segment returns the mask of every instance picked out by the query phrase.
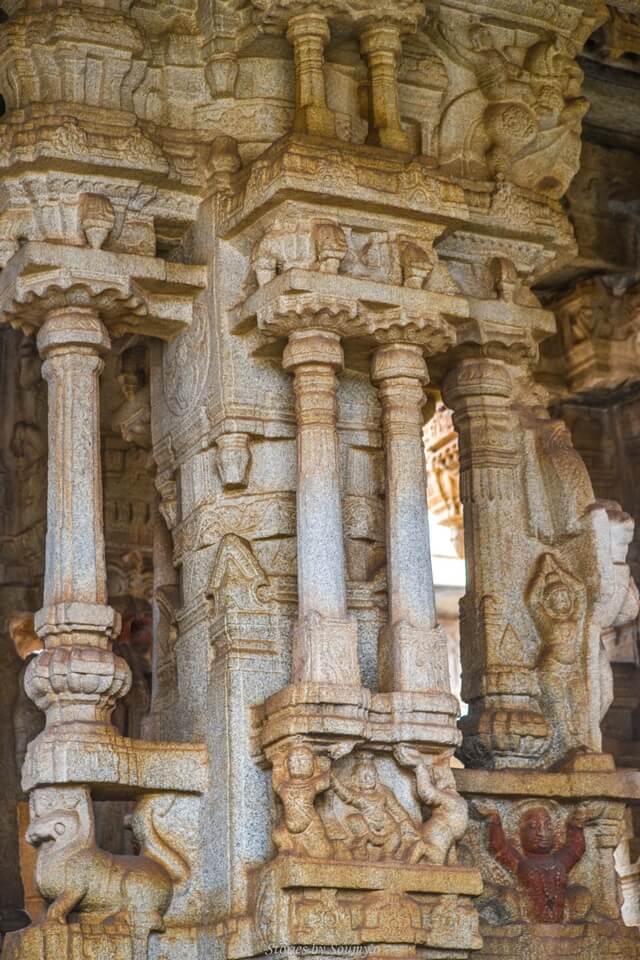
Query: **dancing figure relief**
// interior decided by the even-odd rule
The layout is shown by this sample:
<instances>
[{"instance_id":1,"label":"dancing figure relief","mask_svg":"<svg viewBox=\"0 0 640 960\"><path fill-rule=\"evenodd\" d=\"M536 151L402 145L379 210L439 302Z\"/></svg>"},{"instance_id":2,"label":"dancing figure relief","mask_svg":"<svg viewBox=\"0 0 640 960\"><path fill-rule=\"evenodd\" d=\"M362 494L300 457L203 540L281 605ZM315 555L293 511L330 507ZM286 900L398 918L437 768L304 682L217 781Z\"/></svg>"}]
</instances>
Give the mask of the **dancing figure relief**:
<instances>
[{"instance_id":1,"label":"dancing figure relief","mask_svg":"<svg viewBox=\"0 0 640 960\"><path fill-rule=\"evenodd\" d=\"M318 756L308 745L300 741L273 758L273 788L282 805L281 822L274 828L273 839L279 854L321 859L349 860L371 862L398 862L413 865L424 862L439 865L455 861L455 844L464 834L468 821L467 802L458 794L449 764L450 752L434 757L425 757L416 750L402 745L395 747L395 758L401 766L415 769L417 800L430 810L425 821L419 814L410 813L391 788L381 780L374 755L368 751L357 752L349 773L330 769L332 764L341 755L339 750L330 758ZM316 806L316 801L322 794L324 799Z\"/></svg>"},{"instance_id":2,"label":"dancing figure relief","mask_svg":"<svg viewBox=\"0 0 640 960\"><path fill-rule=\"evenodd\" d=\"M531 806L521 814L518 826L518 840L508 837L503 826L501 815L492 803L475 801L474 810L488 821L488 844L493 857L515 877L517 885L515 898L505 895L506 911L517 914L511 919L523 919L544 924L561 923L566 919L583 919L591 906L590 892L581 886L570 884L570 873L586 852L585 825L600 815L603 807L586 802L580 803L566 821L564 842L558 842L551 813L544 805Z\"/></svg>"},{"instance_id":3,"label":"dancing figure relief","mask_svg":"<svg viewBox=\"0 0 640 960\"><path fill-rule=\"evenodd\" d=\"M275 828L273 834L274 843L279 853L322 859L330 858L333 853L333 846L327 836L324 825L315 806L316 797L330 787L329 759L316 756L311 748L300 742L289 748L288 752L274 758L272 781L274 791L281 801L283 810L282 823Z\"/></svg>"},{"instance_id":4,"label":"dancing figure relief","mask_svg":"<svg viewBox=\"0 0 640 960\"><path fill-rule=\"evenodd\" d=\"M371 752L362 752L356 759L352 776L348 781L333 773L330 783L336 795L356 812L347 814L345 819L346 833L342 843L345 852L354 859L371 860L398 860L416 863L423 858L425 850L420 835L408 812L397 799L391 789L381 782Z\"/></svg>"}]
</instances>

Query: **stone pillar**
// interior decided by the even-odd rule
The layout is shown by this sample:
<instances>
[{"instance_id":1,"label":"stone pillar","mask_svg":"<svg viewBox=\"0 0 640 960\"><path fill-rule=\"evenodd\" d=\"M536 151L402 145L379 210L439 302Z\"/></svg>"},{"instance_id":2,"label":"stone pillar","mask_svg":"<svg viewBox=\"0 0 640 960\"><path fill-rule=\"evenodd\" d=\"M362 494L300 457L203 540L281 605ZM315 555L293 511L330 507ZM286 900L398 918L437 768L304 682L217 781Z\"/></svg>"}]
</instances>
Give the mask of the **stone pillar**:
<instances>
[{"instance_id":1,"label":"stone pillar","mask_svg":"<svg viewBox=\"0 0 640 960\"><path fill-rule=\"evenodd\" d=\"M462 699L469 703L469 712L462 722L469 762L493 755L496 765L529 765L544 746L548 729L535 698L538 691L535 674L525 657L518 634L524 604L514 583L513 566L521 555L522 514L519 445L521 429L513 410L513 385L506 362L479 356L459 362L443 383L443 399L452 409L460 443L460 491L464 517L464 546L467 576L466 593L461 604Z\"/></svg>"},{"instance_id":2,"label":"stone pillar","mask_svg":"<svg viewBox=\"0 0 640 960\"><path fill-rule=\"evenodd\" d=\"M298 132L328 137L336 137L335 118L327 106L324 70L324 47L330 38L330 33L326 18L317 12L308 12L292 18L289 23L287 36L294 49L296 77L296 110L294 124L294 129Z\"/></svg>"},{"instance_id":3,"label":"stone pillar","mask_svg":"<svg viewBox=\"0 0 640 960\"><path fill-rule=\"evenodd\" d=\"M101 356L110 347L109 337L96 311L87 307L70 306L50 311L38 335L38 346L44 361L42 371L48 385L49 404L48 515L45 560L44 603L35 618L35 628L45 642L45 651L30 663L25 679L26 691L46 714L48 727L64 721L107 725L117 698L126 693L131 679L127 665L111 653L109 641L119 630L119 615L107 605L100 452L99 377L103 364Z\"/></svg>"},{"instance_id":4,"label":"stone pillar","mask_svg":"<svg viewBox=\"0 0 640 960\"><path fill-rule=\"evenodd\" d=\"M398 28L392 25L376 23L367 27L363 32L361 38L361 48L368 61L369 75L370 110L370 125L369 142L391 149L408 152L410 148L407 134L401 129L399 107L396 70L397 66L396 58L401 51L401 42Z\"/></svg>"},{"instance_id":5,"label":"stone pillar","mask_svg":"<svg viewBox=\"0 0 640 960\"><path fill-rule=\"evenodd\" d=\"M386 531L389 625L381 634L379 664L380 684L383 691L408 691L449 690L446 638L437 625L430 554L425 462L422 437L424 394L423 385L429 380L421 347L407 344L390 344L378 349L373 359L372 378L379 388L386 456Z\"/></svg>"},{"instance_id":6,"label":"stone pillar","mask_svg":"<svg viewBox=\"0 0 640 960\"><path fill-rule=\"evenodd\" d=\"M293 682L339 682L345 684L359 684L356 623L347 616L346 577L337 437L336 372L343 366L343 352L337 334L315 330L304 330L291 334L283 359L284 369L294 373L297 427L297 557L299 610L293 657Z\"/></svg>"}]
</instances>

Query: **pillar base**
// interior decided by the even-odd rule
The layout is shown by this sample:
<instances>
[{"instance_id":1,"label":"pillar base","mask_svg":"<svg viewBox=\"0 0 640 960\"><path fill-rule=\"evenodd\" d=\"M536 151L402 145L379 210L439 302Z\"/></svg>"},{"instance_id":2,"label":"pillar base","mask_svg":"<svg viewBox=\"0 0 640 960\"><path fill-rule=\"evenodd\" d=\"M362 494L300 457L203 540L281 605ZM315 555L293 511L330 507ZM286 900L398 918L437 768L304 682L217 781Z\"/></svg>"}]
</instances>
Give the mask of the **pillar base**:
<instances>
[{"instance_id":1,"label":"pillar base","mask_svg":"<svg viewBox=\"0 0 640 960\"><path fill-rule=\"evenodd\" d=\"M640 955L640 934L635 928L627 927L621 923L595 922L591 923L533 924L514 924L503 927L492 927L483 923L480 929L483 941L483 949L476 955L479 960L636 960Z\"/></svg>"},{"instance_id":2,"label":"pillar base","mask_svg":"<svg viewBox=\"0 0 640 960\"><path fill-rule=\"evenodd\" d=\"M312 613L299 621L294 628L294 638L293 643L294 655L293 674L302 683L348 684L359 685L358 644L358 625L355 618L341 619L331 619Z\"/></svg>"},{"instance_id":3,"label":"pillar base","mask_svg":"<svg viewBox=\"0 0 640 960\"><path fill-rule=\"evenodd\" d=\"M335 116L328 108L317 105L309 105L296 111L296 131L300 133L305 133L309 135L330 138L336 138L336 120Z\"/></svg>"},{"instance_id":4,"label":"pillar base","mask_svg":"<svg viewBox=\"0 0 640 960\"><path fill-rule=\"evenodd\" d=\"M465 867L413 866L389 863L365 863L311 860L279 856L256 874L256 911L253 918L242 918L234 930L226 929L227 957L233 960L257 955L290 944L313 947L365 947L371 944L413 945L446 951L457 958L465 958L482 946L472 899L482 891L479 872Z\"/></svg>"},{"instance_id":5,"label":"pillar base","mask_svg":"<svg viewBox=\"0 0 640 960\"><path fill-rule=\"evenodd\" d=\"M146 960L151 956L160 956L169 960L197 960L201 949L192 930L188 929L169 929L164 933L152 933L148 944L141 939L133 938L127 925L113 920L103 923L90 922L84 919L77 923L62 924L55 922L42 922L6 936L1 956L3 960L70 960L77 957L83 960Z\"/></svg>"},{"instance_id":6,"label":"pillar base","mask_svg":"<svg viewBox=\"0 0 640 960\"><path fill-rule=\"evenodd\" d=\"M376 131L376 138L380 146L384 148L407 153L411 151L409 139L406 133L400 129L386 128L382 128Z\"/></svg>"},{"instance_id":7,"label":"pillar base","mask_svg":"<svg viewBox=\"0 0 640 960\"><path fill-rule=\"evenodd\" d=\"M447 641L442 627L438 624L429 628L419 629L406 622L401 622L381 628L378 645L378 669L381 689L387 691L408 691L424 693L431 695L437 691L449 691L450 685L447 667Z\"/></svg>"},{"instance_id":8,"label":"pillar base","mask_svg":"<svg viewBox=\"0 0 640 960\"><path fill-rule=\"evenodd\" d=\"M541 760L549 746L551 731L547 720L543 715L535 698L523 695L516 707L505 698L503 703L472 704L468 715L462 718L459 725L464 738L460 755L467 767L491 769L512 768L534 768L541 765Z\"/></svg>"}]
</instances>

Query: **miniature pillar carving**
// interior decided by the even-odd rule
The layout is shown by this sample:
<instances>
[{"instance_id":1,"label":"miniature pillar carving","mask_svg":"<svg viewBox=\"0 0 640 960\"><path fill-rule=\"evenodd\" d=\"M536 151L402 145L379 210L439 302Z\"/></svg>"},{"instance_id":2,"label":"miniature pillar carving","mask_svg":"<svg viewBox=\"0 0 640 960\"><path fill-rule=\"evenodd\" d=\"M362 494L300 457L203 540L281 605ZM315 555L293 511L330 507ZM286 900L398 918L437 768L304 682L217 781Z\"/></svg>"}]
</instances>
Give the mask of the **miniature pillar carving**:
<instances>
[{"instance_id":1,"label":"miniature pillar carving","mask_svg":"<svg viewBox=\"0 0 640 960\"><path fill-rule=\"evenodd\" d=\"M357 626L347 615L346 578L337 439L336 372L342 368L343 354L338 335L327 332L311 330L291 334L283 359L284 368L294 373L297 427L297 496L298 584L299 615L294 647L293 668L294 682L339 682L358 685Z\"/></svg>"},{"instance_id":2,"label":"miniature pillar carving","mask_svg":"<svg viewBox=\"0 0 640 960\"><path fill-rule=\"evenodd\" d=\"M375 143L386 148L408 152L410 148L407 134L401 129L397 83L397 55L402 50L398 27L376 23L366 28L361 37L361 48L367 59L369 71L370 125L369 142Z\"/></svg>"},{"instance_id":3,"label":"miniature pillar carving","mask_svg":"<svg viewBox=\"0 0 640 960\"><path fill-rule=\"evenodd\" d=\"M108 640L119 630L119 615L107 605L100 454L99 377L103 364L101 356L110 346L109 337L97 313L92 308L72 306L51 310L38 335L38 346L44 361L42 370L49 389L48 527L46 540L44 606L35 616L36 631L45 641L45 651L29 663L24 686L37 705L46 712L47 727L62 722L83 722L107 724L117 698L127 692L131 677L126 663L111 653Z\"/></svg>"},{"instance_id":4,"label":"miniature pillar carving","mask_svg":"<svg viewBox=\"0 0 640 960\"><path fill-rule=\"evenodd\" d=\"M326 18L319 13L308 12L290 19L287 36L294 49L296 77L296 110L294 124L294 129L299 132L321 136L336 137L335 117L327 107L324 68L324 47L330 38L330 33Z\"/></svg>"},{"instance_id":5,"label":"miniature pillar carving","mask_svg":"<svg viewBox=\"0 0 640 960\"><path fill-rule=\"evenodd\" d=\"M406 344L393 344L379 348L373 360L372 377L379 387L386 455L386 523L387 571L389 590L389 627L382 632L380 643L380 681L382 690L406 691L449 690L446 640L437 626L430 555L425 463L422 436L424 395L423 386L428 380L427 369L420 347Z\"/></svg>"}]
</instances>

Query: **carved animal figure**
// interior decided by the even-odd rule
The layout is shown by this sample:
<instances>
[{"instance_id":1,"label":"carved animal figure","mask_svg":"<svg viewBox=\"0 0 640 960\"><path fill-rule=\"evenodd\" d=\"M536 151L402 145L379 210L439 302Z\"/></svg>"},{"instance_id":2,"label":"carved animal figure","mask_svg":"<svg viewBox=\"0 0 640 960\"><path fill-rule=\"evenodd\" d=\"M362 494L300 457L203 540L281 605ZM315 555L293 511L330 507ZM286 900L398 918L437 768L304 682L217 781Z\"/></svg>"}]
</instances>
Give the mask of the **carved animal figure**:
<instances>
[{"instance_id":1,"label":"carved animal figure","mask_svg":"<svg viewBox=\"0 0 640 960\"><path fill-rule=\"evenodd\" d=\"M90 794L86 787L39 788L33 792L30 801L31 817L26 839L38 849L36 868L36 884L42 896L51 902L46 915L46 922L66 923L71 912L88 915L97 921L125 922L131 930L134 960L146 960L149 933L164 930L163 918L172 899L173 883L184 880L188 872L187 865L162 837L155 823L156 816L165 814L173 801L172 797L150 796L141 801L132 817L132 829L141 849L141 856L117 856L96 847L93 809Z\"/></svg>"},{"instance_id":2,"label":"carved animal figure","mask_svg":"<svg viewBox=\"0 0 640 960\"><path fill-rule=\"evenodd\" d=\"M431 808L431 815L422 827L422 846L416 850L426 862L439 865L443 865L455 858L455 845L465 834L468 824L468 808L465 800L457 791L454 777L449 764L451 751L431 760L417 751L399 744L394 751L400 764L415 767L417 791L421 801ZM411 862L419 862L414 857Z\"/></svg>"}]
</instances>

